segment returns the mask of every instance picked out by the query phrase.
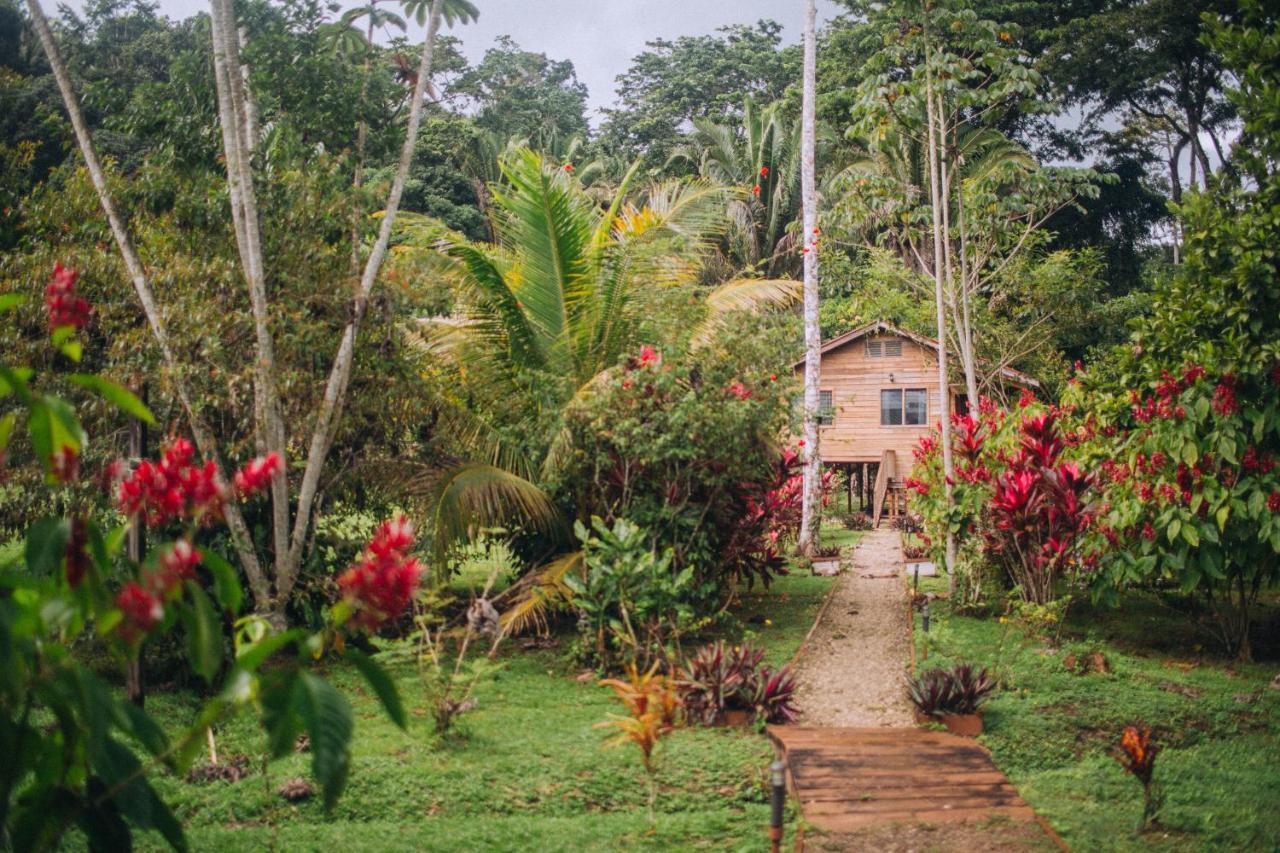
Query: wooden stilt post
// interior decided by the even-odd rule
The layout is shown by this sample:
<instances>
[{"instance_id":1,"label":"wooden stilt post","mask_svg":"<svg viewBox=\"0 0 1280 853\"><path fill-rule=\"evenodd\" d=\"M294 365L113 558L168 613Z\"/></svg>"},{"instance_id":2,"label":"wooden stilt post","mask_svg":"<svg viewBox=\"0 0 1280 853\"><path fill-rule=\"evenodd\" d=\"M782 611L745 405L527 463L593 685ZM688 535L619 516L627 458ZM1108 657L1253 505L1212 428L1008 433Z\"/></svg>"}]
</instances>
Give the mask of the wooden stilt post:
<instances>
[{"instance_id":1,"label":"wooden stilt post","mask_svg":"<svg viewBox=\"0 0 1280 853\"><path fill-rule=\"evenodd\" d=\"M848 463L845 467L847 491L847 511L852 514L853 498L854 467L852 463Z\"/></svg>"}]
</instances>

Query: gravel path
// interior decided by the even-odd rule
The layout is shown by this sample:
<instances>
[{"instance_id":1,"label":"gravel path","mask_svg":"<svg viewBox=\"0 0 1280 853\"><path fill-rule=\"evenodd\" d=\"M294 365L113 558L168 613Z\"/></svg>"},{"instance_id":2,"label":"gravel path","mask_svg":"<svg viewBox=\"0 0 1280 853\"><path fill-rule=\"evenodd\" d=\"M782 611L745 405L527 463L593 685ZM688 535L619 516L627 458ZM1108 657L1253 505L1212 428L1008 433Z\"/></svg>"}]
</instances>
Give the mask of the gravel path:
<instances>
[{"instance_id":1,"label":"gravel path","mask_svg":"<svg viewBox=\"0 0 1280 853\"><path fill-rule=\"evenodd\" d=\"M801 723L808 726L910 726L915 724L902 685L908 666L907 603L898 532L884 528L869 531L852 551L851 565L837 580L837 587L822 617L822 621L800 657L798 704L802 711ZM850 555L845 553L846 566L850 565Z\"/></svg>"}]
</instances>

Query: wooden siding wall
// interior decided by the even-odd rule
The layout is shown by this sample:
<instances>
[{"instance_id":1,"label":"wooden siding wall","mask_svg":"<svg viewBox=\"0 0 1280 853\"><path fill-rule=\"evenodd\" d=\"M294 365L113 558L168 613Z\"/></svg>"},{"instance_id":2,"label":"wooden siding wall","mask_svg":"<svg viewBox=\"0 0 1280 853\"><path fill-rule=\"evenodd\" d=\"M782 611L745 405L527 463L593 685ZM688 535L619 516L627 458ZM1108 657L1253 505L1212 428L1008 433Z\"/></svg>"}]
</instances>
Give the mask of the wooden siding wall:
<instances>
[{"instance_id":1,"label":"wooden siding wall","mask_svg":"<svg viewBox=\"0 0 1280 853\"><path fill-rule=\"evenodd\" d=\"M891 335L877 335L855 340L824 355L821 366L821 389L833 392L834 422L821 428L820 448L823 461L827 463L856 462L879 462L885 449L894 449L899 460L900 476L908 474L913 458L910 452L938 419L939 404L936 354L912 341ZM880 391L884 389L921 389L928 390L928 408L926 426L880 426ZM867 357L866 340L902 340L902 354L898 357Z\"/></svg>"}]
</instances>

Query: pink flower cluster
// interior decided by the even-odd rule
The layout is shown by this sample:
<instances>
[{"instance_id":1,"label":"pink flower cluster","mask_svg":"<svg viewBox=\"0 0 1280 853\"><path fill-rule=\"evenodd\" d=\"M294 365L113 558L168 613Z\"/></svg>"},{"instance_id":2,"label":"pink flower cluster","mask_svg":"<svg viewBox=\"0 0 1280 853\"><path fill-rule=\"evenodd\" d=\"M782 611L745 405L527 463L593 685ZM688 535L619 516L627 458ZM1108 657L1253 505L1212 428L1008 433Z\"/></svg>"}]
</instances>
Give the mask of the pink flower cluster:
<instances>
[{"instance_id":1,"label":"pink flower cluster","mask_svg":"<svg viewBox=\"0 0 1280 853\"><path fill-rule=\"evenodd\" d=\"M408 606L417 587L422 567L409 553L414 543L414 528L406 518L402 517L384 522L378 527L360 562L351 567L339 577L338 584L344 598L353 607L352 625L372 631L381 625L398 617Z\"/></svg>"},{"instance_id":2,"label":"pink flower cluster","mask_svg":"<svg viewBox=\"0 0 1280 853\"><path fill-rule=\"evenodd\" d=\"M141 514L148 526L157 527L174 520L190 521L215 520L221 517L223 505L227 496L225 486L220 482L215 463L209 460L202 465L194 464L194 446L184 438L176 438L164 451L159 462L144 460L119 484L118 507L125 516Z\"/></svg>"},{"instance_id":3,"label":"pink flower cluster","mask_svg":"<svg viewBox=\"0 0 1280 853\"><path fill-rule=\"evenodd\" d=\"M264 456L250 461L234 477L235 490L240 497L246 497L265 490L270 487L272 481L283 468L283 464L280 455L274 451Z\"/></svg>"},{"instance_id":4,"label":"pink flower cluster","mask_svg":"<svg viewBox=\"0 0 1280 853\"><path fill-rule=\"evenodd\" d=\"M741 400L749 400L752 396L752 391L744 384L740 381L735 381L726 388L727 393Z\"/></svg>"},{"instance_id":5,"label":"pink flower cluster","mask_svg":"<svg viewBox=\"0 0 1280 853\"><path fill-rule=\"evenodd\" d=\"M76 293L76 284L79 273L73 269L65 268L55 262L52 277L45 290L44 301L48 316L50 330L65 327L80 329L88 324L92 310L90 304Z\"/></svg>"},{"instance_id":6,"label":"pink flower cluster","mask_svg":"<svg viewBox=\"0 0 1280 853\"><path fill-rule=\"evenodd\" d=\"M164 604L178 595L183 582L197 577L196 568L202 563L203 555L187 539L180 539L162 553L156 565L145 570L140 580L127 582L116 598L116 605L124 615L118 630L125 641L131 644L146 635L164 618Z\"/></svg>"}]
</instances>

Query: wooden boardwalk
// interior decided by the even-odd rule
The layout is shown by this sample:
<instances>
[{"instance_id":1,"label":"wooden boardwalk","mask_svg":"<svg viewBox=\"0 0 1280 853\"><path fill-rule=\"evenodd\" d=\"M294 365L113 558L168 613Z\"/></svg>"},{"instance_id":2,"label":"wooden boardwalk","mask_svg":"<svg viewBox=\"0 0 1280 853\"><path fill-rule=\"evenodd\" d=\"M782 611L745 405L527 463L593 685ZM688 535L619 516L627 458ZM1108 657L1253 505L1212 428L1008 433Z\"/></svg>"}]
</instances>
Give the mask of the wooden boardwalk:
<instances>
[{"instance_id":1,"label":"wooden boardwalk","mask_svg":"<svg viewBox=\"0 0 1280 853\"><path fill-rule=\"evenodd\" d=\"M848 832L872 826L903 821L933 823L972 820L1001 815L1016 819L1037 820L1034 812L992 762L986 750L971 739L938 732L909 728L820 728L772 726L767 730L788 769L788 784L807 823L824 832Z\"/></svg>"}]
</instances>

